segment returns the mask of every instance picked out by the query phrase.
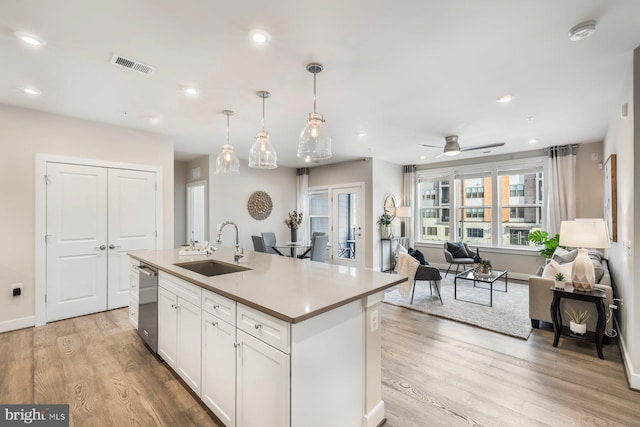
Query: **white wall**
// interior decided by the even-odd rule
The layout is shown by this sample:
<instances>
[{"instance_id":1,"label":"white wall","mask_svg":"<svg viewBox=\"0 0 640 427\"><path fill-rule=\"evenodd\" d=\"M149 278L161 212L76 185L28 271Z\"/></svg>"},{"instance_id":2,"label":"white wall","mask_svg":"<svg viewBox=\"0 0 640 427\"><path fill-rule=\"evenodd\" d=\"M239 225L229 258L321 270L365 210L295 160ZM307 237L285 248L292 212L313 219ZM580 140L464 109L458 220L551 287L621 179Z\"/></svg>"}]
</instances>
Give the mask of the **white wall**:
<instances>
[{"instance_id":1,"label":"white wall","mask_svg":"<svg viewBox=\"0 0 640 427\"><path fill-rule=\"evenodd\" d=\"M217 238L217 225L227 220L234 221L239 227L239 237L240 245L247 251L253 251L252 235L258 235L262 232L271 231L275 232L277 241L281 242L290 241L290 231L283 223L288 212L296 209L296 168L279 167L272 170L253 169L248 167L246 161L241 160L240 174L222 174L218 175L211 173L210 178L210 241L214 243ZM273 204L272 214L266 219L258 221L250 216L247 207L248 199L253 192L260 190L270 194ZM235 242L235 234L232 226L227 226L223 232L223 246L233 246ZM210 170L215 171L215 156L211 155L210 160Z\"/></svg>"},{"instance_id":2,"label":"white wall","mask_svg":"<svg viewBox=\"0 0 640 427\"><path fill-rule=\"evenodd\" d=\"M173 244L173 143L168 138L150 133L26 109L0 105L0 139L2 146L0 160L0 234L2 241L0 248L0 329L11 329L11 324L29 326L29 320L35 312L34 286L35 274L35 179L45 179L35 176L35 157L37 153L119 162L161 166L163 174L163 245L170 248ZM21 281L24 285L23 295L19 297L10 297L10 284Z\"/></svg>"},{"instance_id":3,"label":"white wall","mask_svg":"<svg viewBox=\"0 0 640 427\"><path fill-rule=\"evenodd\" d=\"M384 211L384 199L387 194L392 194L396 201L397 206L403 205L403 166L376 159L372 160L373 166L372 173L373 177L372 198L372 207L370 211L369 209L371 221L368 225L368 229L372 237L372 265L374 269L379 271L381 268L380 259L381 251L380 228L377 224L377 220ZM388 242L384 244L382 255L382 263L385 269L389 268L389 244ZM400 221L397 219L392 222L392 233L396 236L400 236Z\"/></svg>"},{"instance_id":4,"label":"white wall","mask_svg":"<svg viewBox=\"0 0 640 427\"><path fill-rule=\"evenodd\" d=\"M175 161L174 164L174 246L178 247L183 244L187 243L186 230L186 194L187 162Z\"/></svg>"},{"instance_id":5,"label":"white wall","mask_svg":"<svg viewBox=\"0 0 640 427\"><path fill-rule=\"evenodd\" d=\"M639 254L635 251L636 243L640 237L640 227L634 227L634 223L640 220L640 208L635 210L636 200L640 204L640 169L636 169L634 165L640 165L640 150L634 150L634 144L640 144L640 133L634 129L640 129L640 51L636 49L633 62L630 58L627 76L621 93L618 99L618 107L612 114L604 144L604 156L605 160L610 154L617 154L617 204L618 242L612 242L612 247L606 251L612 275L619 295L624 301L617 314L621 330L621 340L624 360L632 387L640 390L640 316L636 307L640 307L640 292L636 290L635 283L640 283L640 269L634 269L635 262L640 260ZM621 105L628 103L629 113L627 118L621 117Z\"/></svg>"}]
</instances>

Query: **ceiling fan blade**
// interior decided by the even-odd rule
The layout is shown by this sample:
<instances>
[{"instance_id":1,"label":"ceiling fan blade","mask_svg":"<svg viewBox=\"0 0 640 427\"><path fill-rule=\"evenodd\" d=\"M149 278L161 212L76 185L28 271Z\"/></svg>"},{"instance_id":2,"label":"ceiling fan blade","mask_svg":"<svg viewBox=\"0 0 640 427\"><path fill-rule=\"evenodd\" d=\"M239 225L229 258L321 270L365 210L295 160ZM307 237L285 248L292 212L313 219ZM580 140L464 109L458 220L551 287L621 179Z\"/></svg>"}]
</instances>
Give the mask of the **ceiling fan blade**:
<instances>
[{"instance_id":1,"label":"ceiling fan blade","mask_svg":"<svg viewBox=\"0 0 640 427\"><path fill-rule=\"evenodd\" d=\"M437 146L425 144L418 144L425 147L437 148L441 149L444 147L440 146Z\"/></svg>"},{"instance_id":2,"label":"ceiling fan blade","mask_svg":"<svg viewBox=\"0 0 640 427\"><path fill-rule=\"evenodd\" d=\"M505 142L498 142L500 143L495 143L477 146L467 147L461 148L460 151L469 151L483 149L498 147L505 145Z\"/></svg>"}]
</instances>

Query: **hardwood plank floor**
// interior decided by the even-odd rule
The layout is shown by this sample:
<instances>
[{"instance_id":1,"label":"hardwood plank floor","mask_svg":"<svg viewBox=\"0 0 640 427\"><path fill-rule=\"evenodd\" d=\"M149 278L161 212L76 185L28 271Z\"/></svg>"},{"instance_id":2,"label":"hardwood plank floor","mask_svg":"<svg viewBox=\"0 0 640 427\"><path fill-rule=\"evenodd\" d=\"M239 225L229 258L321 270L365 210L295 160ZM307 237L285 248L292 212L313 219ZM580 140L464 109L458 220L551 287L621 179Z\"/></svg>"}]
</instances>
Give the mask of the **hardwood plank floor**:
<instances>
[{"instance_id":1,"label":"hardwood plank floor","mask_svg":"<svg viewBox=\"0 0 640 427\"><path fill-rule=\"evenodd\" d=\"M395 306L382 303L382 387L388 427L464 426L640 426L640 393L628 389L617 343L605 346L605 360L597 359L594 345L562 338L558 348L552 348L553 332L548 330L535 330L528 342ZM200 404L174 375L147 350L129 323L126 308L52 323L45 326L0 334L0 366L4 366L0 380L0 403L69 403L72 426L216 426L209 411Z\"/></svg>"}]
</instances>

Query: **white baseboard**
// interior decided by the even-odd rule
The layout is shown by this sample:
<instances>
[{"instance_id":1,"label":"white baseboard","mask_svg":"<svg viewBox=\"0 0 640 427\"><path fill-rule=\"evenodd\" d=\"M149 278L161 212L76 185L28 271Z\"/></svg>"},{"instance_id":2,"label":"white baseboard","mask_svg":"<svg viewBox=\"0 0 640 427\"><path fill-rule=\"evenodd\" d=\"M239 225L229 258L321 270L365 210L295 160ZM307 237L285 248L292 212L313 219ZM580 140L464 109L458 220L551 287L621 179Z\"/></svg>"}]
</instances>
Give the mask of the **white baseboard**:
<instances>
[{"instance_id":1,"label":"white baseboard","mask_svg":"<svg viewBox=\"0 0 640 427\"><path fill-rule=\"evenodd\" d=\"M35 325L35 316L30 316L26 317L0 322L0 333L31 327Z\"/></svg>"},{"instance_id":2,"label":"white baseboard","mask_svg":"<svg viewBox=\"0 0 640 427\"><path fill-rule=\"evenodd\" d=\"M532 274L519 273L508 271L508 279L527 281ZM429 263L429 266L435 267L441 270L443 273L446 272L449 267L449 264ZM455 276L455 263L451 268L449 274L451 277ZM459 271L462 271L463 266L461 265Z\"/></svg>"},{"instance_id":3,"label":"white baseboard","mask_svg":"<svg viewBox=\"0 0 640 427\"><path fill-rule=\"evenodd\" d=\"M624 366L630 388L640 392L640 375L634 371L632 363L623 338L620 332L620 328L616 318L614 317L615 326L618 333L618 338L620 345L620 349L622 356Z\"/></svg>"},{"instance_id":4,"label":"white baseboard","mask_svg":"<svg viewBox=\"0 0 640 427\"><path fill-rule=\"evenodd\" d=\"M363 422L363 427L375 427L379 426L384 419L384 401L381 400L368 414L365 414Z\"/></svg>"}]
</instances>

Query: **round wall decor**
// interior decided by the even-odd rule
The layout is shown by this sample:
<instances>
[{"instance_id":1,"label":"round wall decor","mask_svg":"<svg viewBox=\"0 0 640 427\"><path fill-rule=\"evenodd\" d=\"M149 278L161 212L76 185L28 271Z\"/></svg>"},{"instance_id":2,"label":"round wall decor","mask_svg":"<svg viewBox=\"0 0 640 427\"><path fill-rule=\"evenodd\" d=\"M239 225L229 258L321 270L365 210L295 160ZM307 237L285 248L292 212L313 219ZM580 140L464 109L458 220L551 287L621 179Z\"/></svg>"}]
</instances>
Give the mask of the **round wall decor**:
<instances>
[{"instance_id":1,"label":"round wall decor","mask_svg":"<svg viewBox=\"0 0 640 427\"><path fill-rule=\"evenodd\" d=\"M259 220L263 220L269 217L272 211L272 200L268 193L261 191L256 191L250 195L247 205L248 211L252 218Z\"/></svg>"}]
</instances>

